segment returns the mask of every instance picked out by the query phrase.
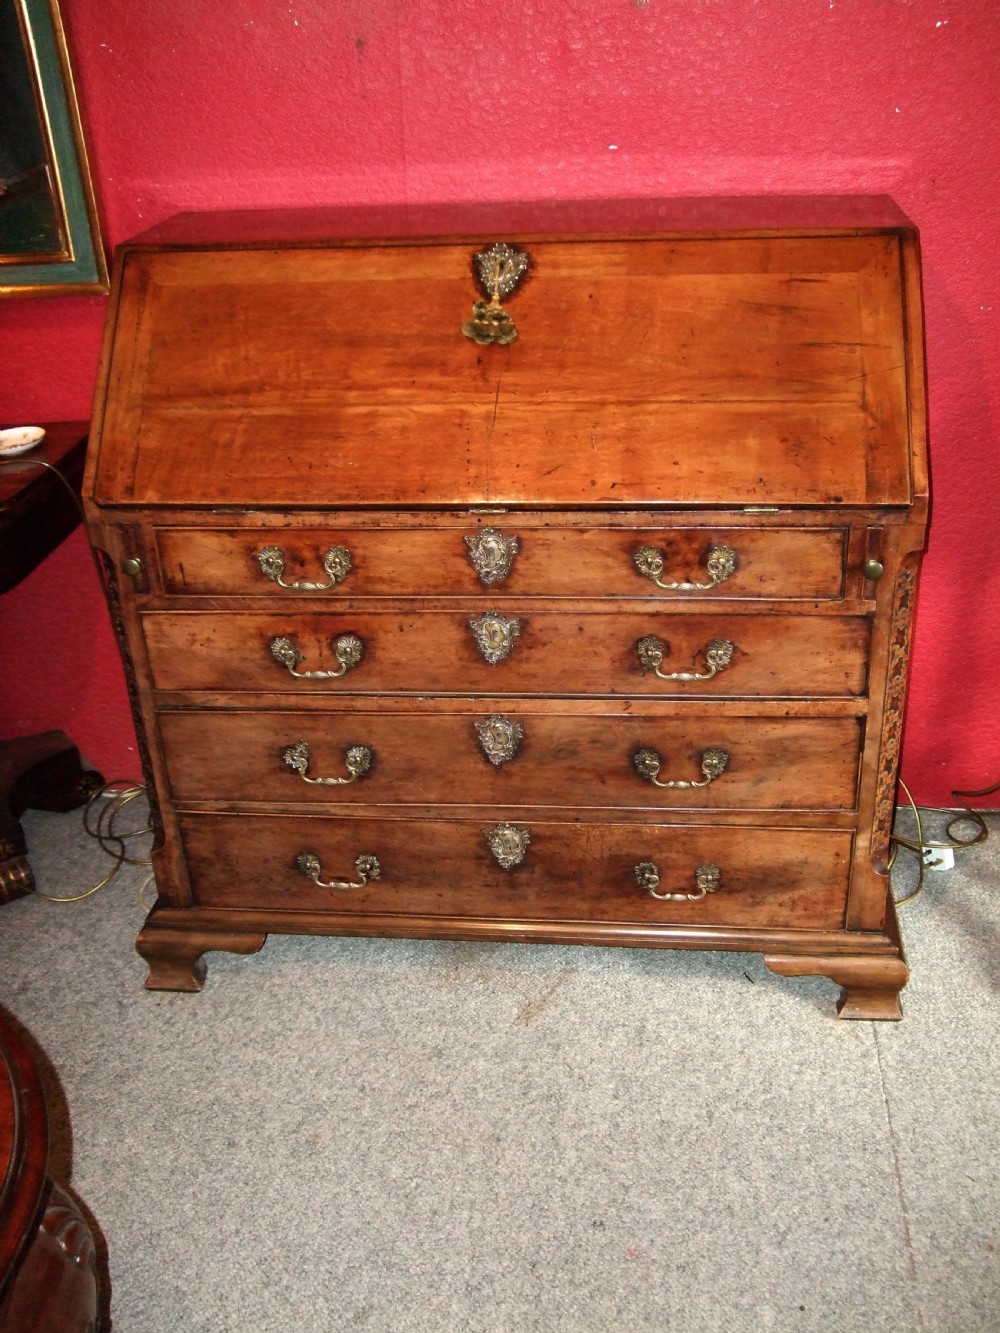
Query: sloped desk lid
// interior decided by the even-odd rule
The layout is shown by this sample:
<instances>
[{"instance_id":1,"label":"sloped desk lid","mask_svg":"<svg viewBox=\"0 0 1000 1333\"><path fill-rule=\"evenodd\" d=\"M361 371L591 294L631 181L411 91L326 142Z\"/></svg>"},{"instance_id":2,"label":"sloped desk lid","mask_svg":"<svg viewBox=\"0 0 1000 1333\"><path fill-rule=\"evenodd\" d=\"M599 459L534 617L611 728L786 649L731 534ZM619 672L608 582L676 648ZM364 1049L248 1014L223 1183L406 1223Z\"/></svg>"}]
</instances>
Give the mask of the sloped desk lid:
<instances>
[{"instance_id":1,"label":"sloped desk lid","mask_svg":"<svg viewBox=\"0 0 1000 1333\"><path fill-rule=\"evenodd\" d=\"M97 504L277 507L461 506L652 507L667 505L906 505L921 486L923 401L919 282L913 229L901 224L865 229L848 209L853 225L756 229L731 218L724 229L578 237L483 234L448 240L347 241L320 237L298 242L244 226L234 242L192 240L192 227L170 227L120 250L92 447L90 489ZM471 257L494 241L510 241L530 254L530 271L506 304L520 335L508 346L478 346L461 332L478 297Z\"/></svg>"}]
</instances>

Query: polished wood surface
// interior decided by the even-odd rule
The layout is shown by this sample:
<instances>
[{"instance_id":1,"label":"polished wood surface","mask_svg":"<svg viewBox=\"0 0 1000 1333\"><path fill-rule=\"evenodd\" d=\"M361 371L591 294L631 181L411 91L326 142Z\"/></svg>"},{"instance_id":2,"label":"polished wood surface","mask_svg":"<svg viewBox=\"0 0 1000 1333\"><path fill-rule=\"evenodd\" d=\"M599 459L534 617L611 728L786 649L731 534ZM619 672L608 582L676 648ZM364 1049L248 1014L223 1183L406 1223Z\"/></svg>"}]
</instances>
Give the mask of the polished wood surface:
<instances>
[{"instance_id":1,"label":"polished wood surface","mask_svg":"<svg viewBox=\"0 0 1000 1333\"><path fill-rule=\"evenodd\" d=\"M239 816L185 816L181 825L197 904L205 906L336 912L440 914L490 918L561 919L832 929L843 925L851 835L845 831L774 831L763 849L758 830L721 827L567 823L534 818L510 822L529 831L530 841L522 864L504 871L488 850L485 832L493 824L485 819L409 819L355 816L334 821L310 817L258 817L250 830ZM722 873L722 888L697 902L658 901L636 886L631 875L636 864L648 861L658 864L663 892L695 893L695 871L704 862L718 865ZM381 864L381 877L360 889L339 890L319 888L295 868L299 852L314 852L321 860L323 879L354 880L356 857L373 853Z\"/></svg>"},{"instance_id":2,"label":"polished wood surface","mask_svg":"<svg viewBox=\"0 0 1000 1333\"><path fill-rule=\"evenodd\" d=\"M627 710L594 715L575 710L570 703L540 709L522 700L502 700L502 715L520 724L524 734L513 759L497 767L485 757L474 726L492 716L492 709L439 713L385 700L377 711L301 712L164 711L158 723L176 801L324 805L334 808L376 804L411 805L481 804L511 807L629 808L702 810L853 810L856 801L862 723L855 717L797 719L718 715L706 709L679 717L628 703ZM632 757L643 747L657 748L664 760L660 780L702 781L701 759L706 748L722 748L729 756L725 772L707 788L658 788L638 775ZM305 738L310 754L308 777L346 777L345 752L352 745L365 744L374 754L371 774L347 786L309 785L281 759L284 749Z\"/></svg>"},{"instance_id":3,"label":"polished wood surface","mask_svg":"<svg viewBox=\"0 0 1000 1333\"><path fill-rule=\"evenodd\" d=\"M47 434L41 444L25 454L0 460L0 594L8 592L19 583L74 530L82 519L79 503L84 468L88 427L84 421L41 423ZM57 469L61 477L53 475L51 468Z\"/></svg>"},{"instance_id":4,"label":"polished wood surface","mask_svg":"<svg viewBox=\"0 0 1000 1333\"><path fill-rule=\"evenodd\" d=\"M284 581L325 582L322 555L333 546L350 552L352 567L346 578L327 593L309 593L309 597L425 597L437 595L486 595L486 590L471 561L465 539L489 527L517 540L518 548L508 575L488 589L494 602L523 596L584 597L595 594L657 600L667 604L696 594L658 587L635 569L634 554L649 545L664 557L663 582L707 582L706 561L713 548L725 547L735 551L736 569L730 577L707 591L712 600L749 599L835 600L843 596L846 528L767 530L705 526L669 527L661 524L627 530L582 524L569 529L544 527L538 516L520 514L468 519L458 527L412 527L403 522L393 529L324 528L320 529L155 529L155 542L164 590L181 596L231 595L286 598L294 594L265 577L256 558L260 550L277 545L285 555Z\"/></svg>"},{"instance_id":5,"label":"polished wood surface","mask_svg":"<svg viewBox=\"0 0 1000 1333\"><path fill-rule=\"evenodd\" d=\"M540 209L533 224L481 230L473 207L430 229L419 211L176 219L121 251L86 483L93 536L107 558L111 594L133 682L159 830L154 858L160 897L138 940L154 988L199 989L210 949L257 950L270 930L758 950L792 975L825 969L850 992L842 1016L890 1018L906 974L884 875L884 831L896 771L914 562L927 520L919 264L915 229L888 200L723 200ZM460 331L479 292L470 272L474 252L504 238L527 248L532 268L507 305L520 333L510 346L477 346ZM471 563L467 541L486 527L518 542L510 572L488 586ZM630 878L638 861L656 861L665 891L691 893L698 864L718 864L722 887L700 899L655 900ZM285 635L302 655L296 671L336 671L336 639L360 636L364 658L338 678L297 679L272 655L271 641ZM295 869L300 851L316 852L325 878L351 879L358 854L376 854L384 873L357 890L322 889ZM496 713L524 728L516 756L498 767L484 756L473 725ZM308 784L281 757L298 740L308 745L308 776L344 777L348 746L369 746L372 769L351 784ZM259 552L279 547L285 583L322 582L325 551L348 550L351 570L334 588L281 587L260 569ZM726 768L703 787L657 788L635 770L634 753L657 749L662 780L699 781L707 748L726 750ZM489 613L518 623L509 657L489 665L469 625ZM496 823L531 830L523 863L503 871L483 836ZM636 643L653 635L663 643L661 671L709 678L665 681L641 666ZM702 588L711 551L723 545L736 553L731 574ZM664 589L634 567L644 545L662 553ZM730 662L711 675L707 650L718 639L733 644Z\"/></svg>"},{"instance_id":6,"label":"polished wood surface","mask_svg":"<svg viewBox=\"0 0 1000 1333\"><path fill-rule=\"evenodd\" d=\"M906 348L898 314L901 298L901 239L882 232L829 238L805 236L582 242L525 241L533 260L530 276L511 300L522 335L510 347L477 347L460 333L477 292L469 277L469 248L444 244L331 249L127 253L120 269L119 304L108 396L103 408L96 498L103 503L312 507L318 494L342 505L454 504L636 506L651 504L902 504L911 498L906 429ZM380 458L378 468L358 467L358 451Z\"/></svg>"},{"instance_id":7,"label":"polished wood surface","mask_svg":"<svg viewBox=\"0 0 1000 1333\"><path fill-rule=\"evenodd\" d=\"M11 1021L0 1010L0 1296L6 1292L12 1274L29 1244L45 1199L48 1140L47 1120L41 1084L31 1056Z\"/></svg>"},{"instance_id":8,"label":"polished wood surface","mask_svg":"<svg viewBox=\"0 0 1000 1333\"><path fill-rule=\"evenodd\" d=\"M658 609L638 613L592 614L524 611L515 604L504 609L521 626L508 658L491 666L478 648L469 623L491 609L491 599L487 598L458 612L360 611L340 614L297 611L284 614L154 612L142 617L155 687L164 690L262 691L293 694L430 692L462 694L515 693L706 697L756 695L775 697L854 696L865 691L870 627L867 618L681 613ZM304 659L297 670L337 671L338 663L331 643L347 633L359 636L366 648L362 661L345 675L332 679L296 679L273 658L269 645L276 637L291 636ZM656 636L667 646L662 671L706 673L705 647L720 638L736 645L731 665L707 680L670 681L642 669L635 645L646 636Z\"/></svg>"}]
</instances>

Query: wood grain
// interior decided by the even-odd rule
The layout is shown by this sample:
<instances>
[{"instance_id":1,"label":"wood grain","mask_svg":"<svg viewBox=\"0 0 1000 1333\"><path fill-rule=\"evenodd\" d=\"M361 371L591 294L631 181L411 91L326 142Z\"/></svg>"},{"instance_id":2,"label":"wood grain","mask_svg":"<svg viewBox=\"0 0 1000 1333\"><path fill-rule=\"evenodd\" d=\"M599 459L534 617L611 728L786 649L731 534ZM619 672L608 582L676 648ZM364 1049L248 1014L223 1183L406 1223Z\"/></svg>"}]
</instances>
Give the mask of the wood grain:
<instances>
[{"instance_id":1,"label":"wood grain","mask_svg":"<svg viewBox=\"0 0 1000 1333\"><path fill-rule=\"evenodd\" d=\"M416 597L483 594L484 586L471 561L465 539L490 526L519 543L508 576L490 587L490 596L500 599L522 596L568 597L601 596L646 597L664 603L704 596L708 600L753 599L838 599L844 591L845 529L815 530L790 528L766 530L702 526L611 529L596 524L567 529L539 529L519 514L469 522L464 531L399 525L392 529L328 528L304 531L293 524L284 532L267 529L156 529L156 546L165 591L183 596L236 595L287 598L295 595L264 576L255 556L265 547L278 546L285 554L284 581L325 581L321 558L330 547L343 547L351 553L352 571L330 593L309 593L309 600L343 597ZM737 566L732 576L712 589L692 592L660 589L637 571L632 557L646 545L656 548L664 558L663 582L708 582L705 563L712 548L727 547L736 552Z\"/></svg>"},{"instance_id":2,"label":"wood grain","mask_svg":"<svg viewBox=\"0 0 1000 1333\"><path fill-rule=\"evenodd\" d=\"M673 719L632 709L626 714L603 716L534 710L520 700L504 701L502 714L522 725L524 736L513 760L498 767L486 760L474 726L492 714L486 710L430 714L418 704L393 708L388 702L372 714L328 713L174 711L160 714L159 727L177 802L304 803L341 808L363 804L552 806L681 810L851 810L856 802L860 728L855 718L789 719L720 717L708 711ZM725 773L708 787L690 790L657 788L637 774L632 757L641 747L655 747L662 756L661 779L701 780L701 756L708 747L722 748L730 755ZM310 751L308 777L344 777L346 748L361 743L373 750L371 774L347 786L309 785L281 760L284 749L304 738Z\"/></svg>"},{"instance_id":3,"label":"wood grain","mask_svg":"<svg viewBox=\"0 0 1000 1333\"><path fill-rule=\"evenodd\" d=\"M706 503L905 503L910 497L905 431L905 353L899 323L899 240L891 234L736 238L540 242L532 248L532 277L511 301L521 334L510 347L478 347L460 334L477 292L469 276L470 248L446 245L244 251L138 252L125 257L112 363L119 369L102 418L96 497L103 503L311 506L318 494L335 503L364 505L485 503L582 504ZM357 467L359 452L379 457L378 468ZM191 328L198 328L197 355L191 355Z\"/></svg>"},{"instance_id":4,"label":"wood grain","mask_svg":"<svg viewBox=\"0 0 1000 1333\"><path fill-rule=\"evenodd\" d=\"M786 697L821 695L848 696L864 693L870 623L864 617L675 615L662 611L646 614L575 615L508 609L521 628L508 660L489 666L477 647L469 622L491 608L487 600L456 613L376 611L343 614L149 613L142 618L155 686L165 690L216 689L301 694L380 692L580 694L700 697L752 695ZM291 636L305 658L298 670L337 670L331 641L346 633L358 635L366 646L363 661L344 676L330 680L295 679L274 660L268 645L277 636ZM663 671L705 671L704 648L716 639L728 639L737 646L731 665L709 680L682 682L663 680L641 669L635 644L653 634L669 646Z\"/></svg>"},{"instance_id":5,"label":"wood grain","mask_svg":"<svg viewBox=\"0 0 1000 1333\"><path fill-rule=\"evenodd\" d=\"M372 915L401 912L634 922L697 923L830 929L842 926L852 834L832 831L769 831L765 842L754 828L586 825L529 820L513 822L530 830L531 841L523 863L509 871L500 868L486 845L484 820L328 819L190 815L181 821L197 904L211 907L364 912ZM698 902L659 902L637 888L632 879L633 866L647 860L658 864L664 891L694 892L694 870L705 861L721 867L723 888ZM355 878L354 861L360 853L374 853L382 864L382 877L357 890L320 889L295 868L301 851L314 851L321 859L324 878Z\"/></svg>"}]
</instances>

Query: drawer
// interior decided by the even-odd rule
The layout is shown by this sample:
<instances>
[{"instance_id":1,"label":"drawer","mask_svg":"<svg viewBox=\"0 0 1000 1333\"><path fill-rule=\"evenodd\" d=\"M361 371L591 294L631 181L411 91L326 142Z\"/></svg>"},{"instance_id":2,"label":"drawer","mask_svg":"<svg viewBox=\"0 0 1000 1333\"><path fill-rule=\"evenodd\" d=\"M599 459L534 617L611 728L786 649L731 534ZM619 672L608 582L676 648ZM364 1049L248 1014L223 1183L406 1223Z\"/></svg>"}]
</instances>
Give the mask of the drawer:
<instances>
[{"instance_id":1,"label":"drawer","mask_svg":"<svg viewBox=\"0 0 1000 1333\"><path fill-rule=\"evenodd\" d=\"M865 692L870 624L866 617L662 612L592 614L521 611L509 616L493 615L485 605L451 612L362 611L355 613L253 613L149 612L142 617L155 687L161 690L258 691L289 694L427 692L473 695L498 693L669 696L855 696ZM321 679L293 677L292 671L325 673ZM485 658L506 651L508 656L492 663ZM275 659L275 650L284 655L288 666Z\"/></svg>"},{"instance_id":2,"label":"drawer","mask_svg":"<svg viewBox=\"0 0 1000 1333\"><path fill-rule=\"evenodd\" d=\"M569 711L537 711L516 702L502 711L429 712L416 705L362 712L237 712L173 711L160 714L159 725L175 799L181 802L357 804L465 805L746 810L849 810L855 808L862 723L858 718L811 718L725 717L706 711L674 718L663 712L596 715ZM364 746L371 756L347 757L355 746ZM653 785L660 783L683 782L683 787Z\"/></svg>"},{"instance_id":3,"label":"drawer","mask_svg":"<svg viewBox=\"0 0 1000 1333\"><path fill-rule=\"evenodd\" d=\"M413 914L488 919L559 920L832 929L843 925L853 835L845 831L570 823L514 820L505 826L470 819L454 820L189 815L180 821L196 904L208 907L372 914ZM704 896L672 902L655 898L634 877L636 866L655 865L660 893L699 894L697 871L703 864L719 867L718 887ZM505 870L490 849L487 834L499 829L503 850L524 858ZM301 855L316 857L321 880L358 887L320 887L298 867ZM356 862L364 856L377 858L380 875L363 883Z\"/></svg>"},{"instance_id":4,"label":"drawer","mask_svg":"<svg viewBox=\"0 0 1000 1333\"><path fill-rule=\"evenodd\" d=\"M717 599L835 599L843 597L846 528L819 529L543 527L531 516L507 515L492 524L468 520L463 526L378 528L240 529L157 528L155 538L164 588L170 594L339 597L475 596L486 585L495 597L650 596L666 600L702 596ZM265 574L258 556L271 551Z\"/></svg>"}]
</instances>

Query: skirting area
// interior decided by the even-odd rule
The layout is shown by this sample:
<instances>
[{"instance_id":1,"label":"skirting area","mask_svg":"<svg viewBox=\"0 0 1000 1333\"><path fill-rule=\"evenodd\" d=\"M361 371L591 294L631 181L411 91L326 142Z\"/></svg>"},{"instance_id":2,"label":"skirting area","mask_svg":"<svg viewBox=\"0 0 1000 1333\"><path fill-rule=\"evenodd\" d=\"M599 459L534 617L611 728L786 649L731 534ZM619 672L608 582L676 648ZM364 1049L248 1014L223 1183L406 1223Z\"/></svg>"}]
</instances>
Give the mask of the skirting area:
<instances>
[{"instance_id":1,"label":"skirting area","mask_svg":"<svg viewBox=\"0 0 1000 1333\"><path fill-rule=\"evenodd\" d=\"M212 954L202 995L144 992L145 969L132 944L145 912L136 897L146 871L131 868L93 898L68 907L25 898L0 912L2 1002L46 1056L54 1140L50 1173L80 1196L106 1240L114 1333L523 1333L835 1331L839 1333L993 1333L997 1319L998 1001L1000 816L990 817L992 838L934 876L900 917L911 970L901 1025L835 1022L836 987L822 979L780 980L756 956L511 945L273 937L256 957ZM107 860L82 832L79 816L28 814L24 822L39 888L53 894L77 893L105 873ZM895 894L906 893L915 871L901 862Z\"/></svg>"}]
</instances>

